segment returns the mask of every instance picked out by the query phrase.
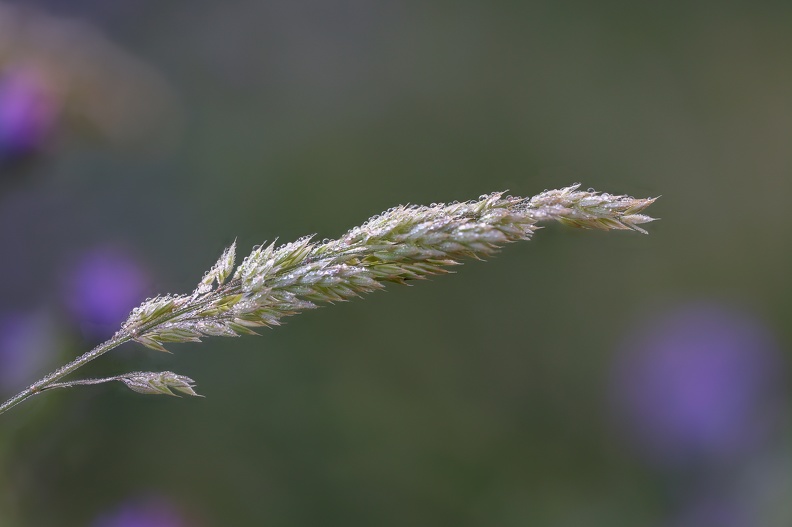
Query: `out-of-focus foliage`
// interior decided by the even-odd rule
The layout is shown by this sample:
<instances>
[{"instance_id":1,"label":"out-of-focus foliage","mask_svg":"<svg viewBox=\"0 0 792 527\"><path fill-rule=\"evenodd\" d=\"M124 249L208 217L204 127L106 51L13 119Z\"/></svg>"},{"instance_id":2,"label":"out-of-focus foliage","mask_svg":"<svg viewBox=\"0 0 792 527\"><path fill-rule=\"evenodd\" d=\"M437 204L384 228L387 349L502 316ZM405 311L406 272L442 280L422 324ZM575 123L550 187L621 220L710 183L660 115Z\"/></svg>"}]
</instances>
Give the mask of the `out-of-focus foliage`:
<instances>
[{"instance_id":1,"label":"out-of-focus foliage","mask_svg":"<svg viewBox=\"0 0 792 527\"><path fill-rule=\"evenodd\" d=\"M0 164L0 169L7 173L19 161L53 150L55 140L69 131L77 132L117 144L149 142L155 137L161 140L170 137L179 125L175 99L167 85L150 67L113 44L89 23L68 18L51 16L39 8L0 2Z\"/></svg>"},{"instance_id":2,"label":"out-of-focus foliage","mask_svg":"<svg viewBox=\"0 0 792 527\"><path fill-rule=\"evenodd\" d=\"M20 0L2 8L32 12L60 28L82 28L73 40L35 37L7 48L8 35L30 34L33 23L0 32L0 141L25 159L0 166L0 359L0 391L6 394L93 345L107 320L155 292L189 292L223 247L237 237L241 246L310 234L332 237L395 204L463 200L502 188L523 196L578 181L600 190L663 197L654 207L650 236L566 232L510 248L485 265L465 264L457 274L302 316L260 337L173 346L174 356L126 345L91 366L85 375L108 376L131 370L173 370L199 380L204 399L138 398L119 384L42 395L3 416L0 435L0 525L7 526L421 525L664 526L712 525L773 527L790 525L792 437L789 424L790 288L792 209L787 206L792 165L792 9L785 2L640 4L569 2L337 2ZM108 99L156 126L137 128L109 119L117 131L146 130L132 143L163 144L154 132L170 127L183 110L182 141L161 152L108 147L108 141L85 141L84 122L115 107ZM90 56L83 65L103 81L71 84L67 59L8 61L27 45L57 57ZM141 88L153 79L169 110L154 110ZM85 55L86 40L111 51Z\"/></svg>"}]
</instances>

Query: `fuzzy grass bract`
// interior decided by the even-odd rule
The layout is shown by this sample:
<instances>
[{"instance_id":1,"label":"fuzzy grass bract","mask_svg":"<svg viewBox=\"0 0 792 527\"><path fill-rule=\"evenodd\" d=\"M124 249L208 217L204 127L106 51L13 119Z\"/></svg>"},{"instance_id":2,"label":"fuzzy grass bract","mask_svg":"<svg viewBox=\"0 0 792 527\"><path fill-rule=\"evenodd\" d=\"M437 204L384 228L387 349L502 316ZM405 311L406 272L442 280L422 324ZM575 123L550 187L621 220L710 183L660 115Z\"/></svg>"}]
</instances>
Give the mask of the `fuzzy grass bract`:
<instances>
[{"instance_id":1,"label":"fuzzy grass bract","mask_svg":"<svg viewBox=\"0 0 792 527\"><path fill-rule=\"evenodd\" d=\"M579 184L561 189L546 191L530 198L516 197L499 192L480 196L478 200L421 206L408 205L395 207L374 217L335 240L315 241L311 235L290 243L258 245L235 269L236 243L227 248L191 294L159 296L148 300L134 310L112 338L35 383L0 406L0 413L43 390L114 381L120 381L138 393L174 395L171 389L193 396L194 380L169 372L138 372L100 379L64 382L56 382L110 350L130 340L158 351L166 351L166 344L182 342L198 342L204 337L255 334L257 328L280 325L282 318L331 302L344 301L384 288L387 283L401 284L448 272L448 268L467 258L481 258L491 255L508 243L530 239L542 222L555 221L575 227L606 230L630 230L647 233L639 226L654 220L642 212L657 198L638 199L627 196L580 190Z\"/></svg>"}]
</instances>

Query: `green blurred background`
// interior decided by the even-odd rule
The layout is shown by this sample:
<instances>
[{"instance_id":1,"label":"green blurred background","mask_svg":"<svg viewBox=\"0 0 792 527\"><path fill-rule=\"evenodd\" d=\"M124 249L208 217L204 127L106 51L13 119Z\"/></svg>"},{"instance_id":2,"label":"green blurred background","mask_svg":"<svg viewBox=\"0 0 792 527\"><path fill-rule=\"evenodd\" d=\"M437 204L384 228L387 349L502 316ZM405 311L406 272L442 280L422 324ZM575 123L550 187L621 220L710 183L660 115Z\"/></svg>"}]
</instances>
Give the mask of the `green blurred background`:
<instances>
[{"instance_id":1,"label":"green blurred background","mask_svg":"<svg viewBox=\"0 0 792 527\"><path fill-rule=\"evenodd\" d=\"M78 32L92 25L167 85L170 112L153 129L175 128L164 140L153 133L130 146L85 133L65 109L47 145L0 171L1 312L37 321L13 343L38 357L23 378L0 386L6 396L97 342L69 309L69 274L85 254L108 246L143 270L146 295L188 291L235 237L242 253L265 240L289 241L307 233L331 237L396 204L464 200L499 189L525 196L577 182L606 192L662 197L648 212L663 219L647 227L651 234L587 232L549 225L529 243L510 246L489 262L467 262L456 274L300 315L258 338L210 339L199 345L174 345L170 356L127 345L84 369L84 376L110 375L134 369L169 369L196 379L205 400L143 397L111 385L45 394L0 417L0 526L53 526L551 526L779 526L792 524L792 438L787 420L790 293L792 150L792 5L781 1L636 3L586 2L421 2L197 0L35 1L5 4L31 6ZM772 393L755 408L776 408L764 423L738 419L737 430L761 428L764 433L737 453L710 457L703 440L671 462L631 434L642 418L622 417L619 400L636 396L620 389L617 363L653 324L693 305L752 322L773 361ZM122 103L145 112L148 98L131 86ZM740 382L738 368L721 379L728 394Z\"/></svg>"}]
</instances>

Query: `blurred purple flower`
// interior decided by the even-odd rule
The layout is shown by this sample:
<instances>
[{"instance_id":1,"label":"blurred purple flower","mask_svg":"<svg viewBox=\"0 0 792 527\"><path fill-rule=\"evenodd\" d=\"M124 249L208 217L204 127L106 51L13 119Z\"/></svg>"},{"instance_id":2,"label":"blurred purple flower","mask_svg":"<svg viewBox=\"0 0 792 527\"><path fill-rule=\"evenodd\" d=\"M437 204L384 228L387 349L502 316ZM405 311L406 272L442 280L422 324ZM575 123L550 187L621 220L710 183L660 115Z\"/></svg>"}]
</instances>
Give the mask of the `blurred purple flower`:
<instances>
[{"instance_id":1,"label":"blurred purple flower","mask_svg":"<svg viewBox=\"0 0 792 527\"><path fill-rule=\"evenodd\" d=\"M668 464L721 462L756 448L767 436L780 414L780 356L776 340L760 322L741 312L716 305L695 305L682 308L664 317L652 320L649 326L639 330L629 338L614 367L613 390L615 406L639 448L656 460Z\"/></svg>"},{"instance_id":2,"label":"blurred purple flower","mask_svg":"<svg viewBox=\"0 0 792 527\"><path fill-rule=\"evenodd\" d=\"M169 502L161 498L147 498L128 501L124 503L116 509L98 517L91 527L185 527L189 525L181 511Z\"/></svg>"},{"instance_id":3,"label":"blurred purple flower","mask_svg":"<svg viewBox=\"0 0 792 527\"><path fill-rule=\"evenodd\" d=\"M7 392L15 391L33 382L38 374L42 373L55 349L55 339L53 326L51 318L45 314L37 313L23 313L16 312L0 315L0 390Z\"/></svg>"},{"instance_id":4,"label":"blurred purple flower","mask_svg":"<svg viewBox=\"0 0 792 527\"><path fill-rule=\"evenodd\" d=\"M51 137L57 122L60 107L53 92L41 76L36 74L33 69L15 68L0 73L0 158L15 159L25 157L43 150L47 141Z\"/></svg>"},{"instance_id":5,"label":"blurred purple flower","mask_svg":"<svg viewBox=\"0 0 792 527\"><path fill-rule=\"evenodd\" d=\"M65 303L73 319L89 337L106 338L116 331L132 309L143 301L149 291L149 279L147 274L134 258L123 251L111 248L100 248L87 253L83 257L66 277L65 292Z\"/></svg>"}]
</instances>

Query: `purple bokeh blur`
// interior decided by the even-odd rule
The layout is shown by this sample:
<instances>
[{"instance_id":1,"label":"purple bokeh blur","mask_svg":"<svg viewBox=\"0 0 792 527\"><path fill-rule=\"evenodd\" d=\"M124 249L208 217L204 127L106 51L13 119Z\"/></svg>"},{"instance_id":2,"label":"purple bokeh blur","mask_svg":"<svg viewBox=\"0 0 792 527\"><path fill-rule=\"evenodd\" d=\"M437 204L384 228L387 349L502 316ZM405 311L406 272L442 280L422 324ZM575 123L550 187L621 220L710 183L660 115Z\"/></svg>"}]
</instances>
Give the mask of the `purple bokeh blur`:
<instances>
[{"instance_id":1,"label":"purple bokeh blur","mask_svg":"<svg viewBox=\"0 0 792 527\"><path fill-rule=\"evenodd\" d=\"M758 525L754 517L737 496L724 497L706 496L700 496L695 500L687 504L674 520L669 523L669 527L749 527Z\"/></svg>"},{"instance_id":2,"label":"purple bokeh blur","mask_svg":"<svg viewBox=\"0 0 792 527\"><path fill-rule=\"evenodd\" d=\"M672 466L696 466L702 464L722 463L738 459L762 446L778 424L783 406L782 358L775 338L761 322L747 313L715 304L700 304L681 307L664 316L654 318L648 326L639 329L628 338L615 364L612 388L614 405L628 436L635 442L636 447L653 461Z\"/></svg>"},{"instance_id":3,"label":"purple bokeh blur","mask_svg":"<svg viewBox=\"0 0 792 527\"><path fill-rule=\"evenodd\" d=\"M42 373L47 366L56 348L54 330L54 325L51 318L45 314L37 313L10 312L0 315L0 392L9 393L20 389L36 380L37 376Z\"/></svg>"},{"instance_id":4,"label":"purple bokeh blur","mask_svg":"<svg viewBox=\"0 0 792 527\"><path fill-rule=\"evenodd\" d=\"M65 276L64 301L71 317L87 338L103 339L113 334L127 317L131 310L142 302L151 290L148 274L136 259L125 251L114 247L101 247L86 253Z\"/></svg>"},{"instance_id":5,"label":"purple bokeh blur","mask_svg":"<svg viewBox=\"0 0 792 527\"><path fill-rule=\"evenodd\" d=\"M125 502L115 509L99 516L93 523L91 527L187 527L191 525L185 518L184 514L175 506L163 498L157 497L151 497L142 499L136 499Z\"/></svg>"},{"instance_id":6,"label":"purple bokeh blur","mask_svg":"<svg viewBox=\"0 0 792 527\"><path fill-rule=\"evenodd\" d=\"M12 68L0 73L0 159L13 160L29 156L44 150L56 127L60 109L53 91L43 78L33 68Z\"/></svg>"}]
</instances>

